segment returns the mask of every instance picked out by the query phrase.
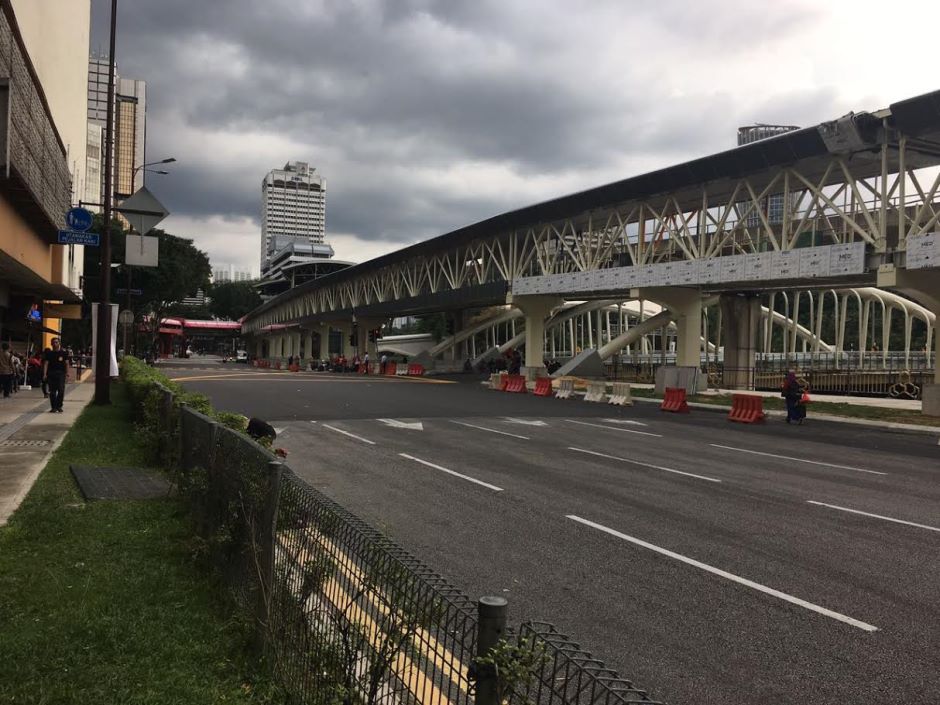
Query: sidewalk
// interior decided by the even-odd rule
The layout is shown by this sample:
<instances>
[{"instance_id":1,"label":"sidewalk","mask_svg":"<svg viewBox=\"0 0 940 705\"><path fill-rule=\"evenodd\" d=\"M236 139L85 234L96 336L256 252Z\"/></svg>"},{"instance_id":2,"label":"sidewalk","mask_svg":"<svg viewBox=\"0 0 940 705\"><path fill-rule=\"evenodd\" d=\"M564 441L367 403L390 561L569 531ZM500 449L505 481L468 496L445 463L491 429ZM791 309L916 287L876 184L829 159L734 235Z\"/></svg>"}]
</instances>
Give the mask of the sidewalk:
<instances>
[{"instance_id":1,"label":"sidewalk","mask_svg":"<svg viewBox=\"0 0 940 705\"><path fill-rule=\"evenodd\" d=\"M26 495L50 457L83 410L94 396L94 385L87 381L67 385L62 414L49 413L49 404L39 389L23 390L7 399L0 398L0 526L4 525Z\"/></svg>"}]
</instances>

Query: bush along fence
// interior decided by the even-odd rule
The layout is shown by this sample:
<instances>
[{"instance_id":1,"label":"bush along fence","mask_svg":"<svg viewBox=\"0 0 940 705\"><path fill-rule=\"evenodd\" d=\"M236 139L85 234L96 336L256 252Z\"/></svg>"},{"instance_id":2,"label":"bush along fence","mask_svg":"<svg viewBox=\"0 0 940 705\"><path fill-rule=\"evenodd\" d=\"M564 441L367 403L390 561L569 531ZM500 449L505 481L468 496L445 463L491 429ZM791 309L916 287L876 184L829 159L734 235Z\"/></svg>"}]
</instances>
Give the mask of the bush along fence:
<instances>
[{"instance_id":1,"label":"bush along fence","mask_svg":"<svg viewBox=\"0 0 940 705\"><path fill-rule=\"evenodd\" d=\"M507 627L505 599L486 596L476 603L394 542L296 476L278 457L243 433L246 418L214 412L204 396L188 393L136 359L126 358L121 371L135 405L139 430L160 460L175 473L181 495L190 508L200 549L231 591L239 608L254 621L257 645L294 702L321 705L501 705L505 703L613 705L656 702L547 623L523 622L516 630Z\"/></svg>"}]
</instances>

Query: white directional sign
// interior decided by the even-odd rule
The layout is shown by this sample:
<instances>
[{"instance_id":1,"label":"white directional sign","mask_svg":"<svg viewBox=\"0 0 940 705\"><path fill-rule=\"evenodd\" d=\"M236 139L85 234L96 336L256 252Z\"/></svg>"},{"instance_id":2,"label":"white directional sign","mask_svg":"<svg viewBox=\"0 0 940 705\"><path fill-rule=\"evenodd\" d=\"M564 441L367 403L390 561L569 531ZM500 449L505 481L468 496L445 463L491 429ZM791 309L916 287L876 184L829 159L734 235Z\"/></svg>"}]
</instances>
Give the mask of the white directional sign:
<instances>
[{"instance_id":1,"label":"white directional sign","mask_svg":"<svg viewBox=\"0 0 940 705\"><path fill-rule=\"evenodd\" d=\"M138 266L154 267L158 266L159 238L155 237L134 235L126 235L126 242L125 261L127 265Z\"/></svg>"},{"instance_id":2,"label":"white directional sign","mask_svg":"<svg viewBox=\"0 0 940 705\"><path fill-rule=\"evenodd\" d=\"M940 232L926 234L907 238L906 269L919 269L940 267Z\"/></svg>"}]
</instances>

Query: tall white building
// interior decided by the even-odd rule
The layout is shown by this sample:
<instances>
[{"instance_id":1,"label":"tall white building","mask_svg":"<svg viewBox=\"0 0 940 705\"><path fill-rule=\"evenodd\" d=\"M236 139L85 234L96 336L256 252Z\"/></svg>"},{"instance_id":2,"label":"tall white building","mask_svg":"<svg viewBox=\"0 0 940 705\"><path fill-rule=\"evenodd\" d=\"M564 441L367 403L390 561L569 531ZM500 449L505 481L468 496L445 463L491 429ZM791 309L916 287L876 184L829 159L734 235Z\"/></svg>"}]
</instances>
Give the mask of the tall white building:
<instances>
[{"instance_id":1,"label":"tall white building","mask_svg":"<svg viewBox=\"0 0 940 705\"><path fill-rule=\"evenodd\" d=\"M232 264L213 269L213 283L234 282L250 281L253 279L252 272L248 269L235 268Z\"/></svg>"},{"instance_id":2,"label":"tall white building","mask_svg":"<svg viewBox=\"0 0 940 705\"><path fill-rule=\"evenodd\" d=\"M290 161L281 169L275 169L268 173L262 183L262 224L260 262L262 276L268 270L273 254L294 242L305 242L319 244L324 243L326 183L324 178L305 162Z\"/></svg>"}]
</instances>

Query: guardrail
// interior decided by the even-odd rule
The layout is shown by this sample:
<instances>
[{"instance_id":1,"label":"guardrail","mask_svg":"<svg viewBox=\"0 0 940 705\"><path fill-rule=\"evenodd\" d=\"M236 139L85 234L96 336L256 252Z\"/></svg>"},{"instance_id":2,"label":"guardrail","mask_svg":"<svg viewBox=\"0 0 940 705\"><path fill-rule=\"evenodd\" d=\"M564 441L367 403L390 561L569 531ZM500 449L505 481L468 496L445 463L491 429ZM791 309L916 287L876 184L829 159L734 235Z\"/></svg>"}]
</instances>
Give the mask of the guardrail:
<instances>
[{"instance_id":1,"label":"guardrail","mask_svg":"<svg viewBox=\"0 0 940 705\"><path fill-rule=\"evenodd\" d=\"M493 624L493 601L474 603L468 596L384 535L298 477L271 452L246 436L179 402L172 391L155 382L148 393L154 397L151 435L161 439L160 458L177 471L180 490L188 503L205 556L220 573L241 609L253 617L258 648L268 655L277 678L295 702L415 705L502 705L509 702L539 705L621 705L657 702L547 623L527 621L514 630Z\"/></svg>"}]
</instances>

